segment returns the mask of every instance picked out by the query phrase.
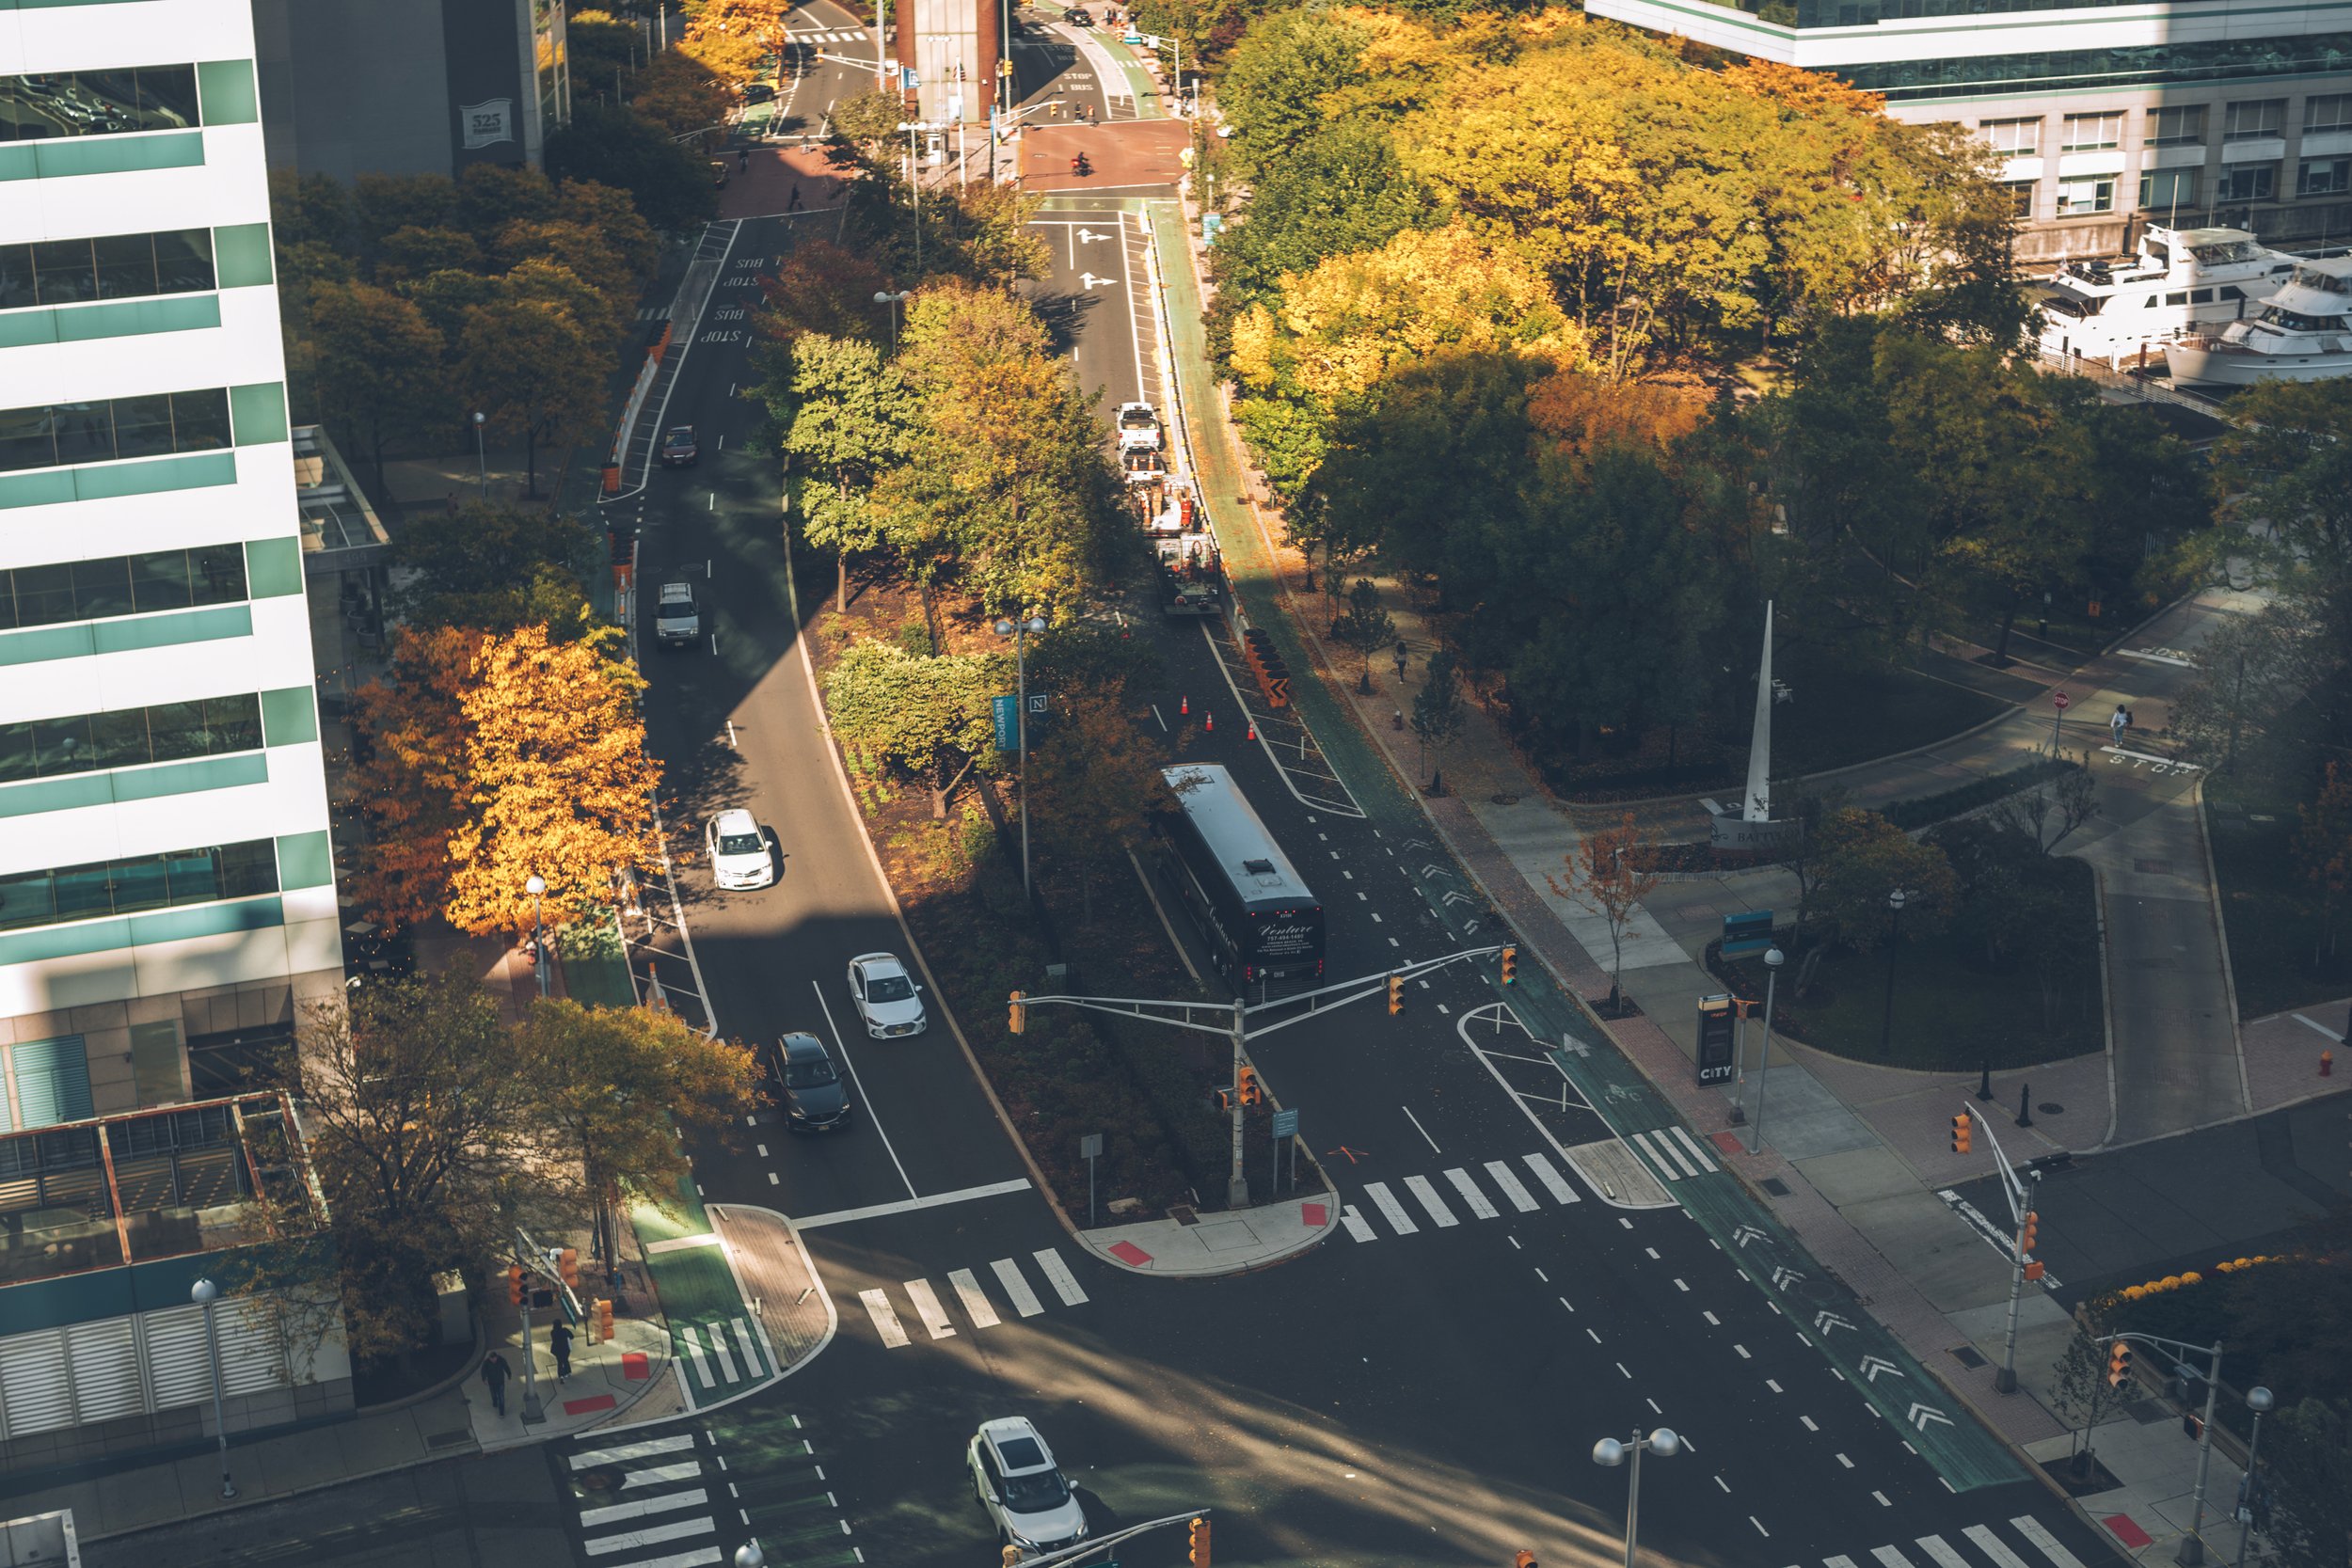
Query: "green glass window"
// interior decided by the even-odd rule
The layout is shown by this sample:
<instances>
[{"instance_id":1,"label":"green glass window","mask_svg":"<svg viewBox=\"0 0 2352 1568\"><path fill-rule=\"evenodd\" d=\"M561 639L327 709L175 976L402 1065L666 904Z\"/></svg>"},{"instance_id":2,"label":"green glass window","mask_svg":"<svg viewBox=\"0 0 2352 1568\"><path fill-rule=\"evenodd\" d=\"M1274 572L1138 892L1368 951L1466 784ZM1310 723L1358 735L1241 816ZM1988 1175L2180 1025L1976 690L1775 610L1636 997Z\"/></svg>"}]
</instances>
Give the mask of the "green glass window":
<instances>
[{"instance_id":1,"label":"green glass window","mask_svg":"<svg viewBox=\"0 0 2352 1568\"><path fill-rule=\"evenodd\" d=\"M192 848L0 877L0 929L24 929L87 919L275 893L279 888L274 842L266 839L222 846Z\"/></svg>"},{"instance_id":2,"label":"green glass window","mask_svg":"<svg viewBox=\"0 0 2352 1568\"><path fill-rule=\"evenodd\" d=\"M225 449L230 445L230 395L225 388L31 408L0 409L0 471L64 467L122 459ZM278 418L282 425L282 392L268 388L278 401Z\"/></svg>"}]
</instances>

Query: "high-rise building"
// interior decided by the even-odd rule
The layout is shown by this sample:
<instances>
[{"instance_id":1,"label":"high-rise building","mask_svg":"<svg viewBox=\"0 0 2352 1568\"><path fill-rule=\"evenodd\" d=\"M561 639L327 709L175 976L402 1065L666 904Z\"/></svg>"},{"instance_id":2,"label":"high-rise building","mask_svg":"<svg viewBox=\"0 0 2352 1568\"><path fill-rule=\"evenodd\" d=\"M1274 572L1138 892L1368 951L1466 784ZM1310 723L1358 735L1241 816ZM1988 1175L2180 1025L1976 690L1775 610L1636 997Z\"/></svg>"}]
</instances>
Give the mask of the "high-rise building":
<instances>
[{"instance_id":1,"label":"high-rise building","mask_svg":"<svg viewBox=\"0 0 2352 1568\"><path fill-rule=\"evenodd\" d=\"M2247 227L2273 245L2308 245L2352 240L2352 5L2343 0L1746 0L1737 7L1702 0L1588 0L1587 12L1748 55L1824 71L1886 97L1888 113L1906 121L1958 121L1978 133L1995 153L2023 225L2018 252L2026 261L2122 252L2137 222Z\"/></svg>"},{"instance_id":2,"label":"high-rise building","mask_svg":"<svg viewBox=\"0 0 2352 1568\"><path fill-rule=\"evenodd\" d=\"M189 1100L205 1079L206 1052L291 1031L304 1003L342 992L339 921L257 90L250 0L93 0L0 8L0 1123L4 1132Z\"/></svg>"}]
</instances>

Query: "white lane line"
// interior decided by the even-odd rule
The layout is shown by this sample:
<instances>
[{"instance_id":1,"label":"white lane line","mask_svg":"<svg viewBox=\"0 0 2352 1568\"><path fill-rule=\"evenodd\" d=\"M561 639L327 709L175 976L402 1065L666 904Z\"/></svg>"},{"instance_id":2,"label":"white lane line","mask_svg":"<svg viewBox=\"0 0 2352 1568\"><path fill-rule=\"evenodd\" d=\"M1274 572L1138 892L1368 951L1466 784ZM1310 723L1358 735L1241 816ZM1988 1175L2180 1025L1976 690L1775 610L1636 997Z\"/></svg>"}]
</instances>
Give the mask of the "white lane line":
<instances>
[{"instance_id":1,"label":"white lane line","mask_svg":"<svg viewBox=\"0 0 2352 1568\"><path fill-rule=\"evenodd\" d=\"M1697 1162L1702 1169L1710 1172L1716 1171L1718 1167L1700 1143L1696 1141L1686 1128L1677 1123L1671 1130L1680 1143Z\"/></svg>"},{"instance_id":2,"label":"white lane line","mask_svg":"<svg viewBox=\"0 0 2352 1568\"><path fill-rule=\"evenodd\" d=\"M826 1000L823 987L812 979L811 984L825 1016L836 1051L857 1089L859 1099L865 1103L866 1119L884 1145L911 1199L916 1197L916 1190L898 1156L875 1111L875 1100L865 1088L861 1076L857 1073Z\"/></svg>"},{"instance_id":3,"label":"white lane line","mask_svg":"<svg viewBox=\"0 0 2352 1568\"><path fill-rule=\"evenodd\" d=\"M2025 1561L2008 1547L1989 1528L1979 1525L1965 1527L1963 1533L2000 1568L2026 1568Z\"/></svg>"},{"instance_id":4,"label":"white lane line","mask_svg":"<svg viewBox=\"0 0 2352 1568\"><path fill-rule=\"evenodd\" d=\"M1882 1545L1872 1549L1872 1556L1885 1568L1915 1568L1915 1564L1894 1545Z\"/></svg>"},{"instance_id":5,"label":"white lane line","mask_svg":"<svg viewBox=\"0 0 2352 1568\"><path fill-rule=\"evenodd\" d=\"M1800 1420L1808 1432L1819 1432L1818 1426L1809 1416L1801 1416Z\"/></svg>"},{"instance_id":6,"label":"white lane line","mask_svg":"<svg viewBox=\"0 0 2352 1568\"><path fill-rule=\"evenodd\" d=\"M1915 1538L1915 1544L1941 1568L1971 1568L1967 1560L1939 1535Z\"/></svg>"},{"instance_id":7,"label":"white lane line","mask_svg":"<svg viewBox=\"0 0 2352 1568\"><path fill-rule=\"evenodd\" d=\"M730 1320L746 1368L747 1375L755 1376L763 1375L758 1352L758 1342L743 1318L739 1316Z\"/></svg>"},{"instance_id":8,"label":"white lane line","mask_svg":"<svg viewBox=\"0 0 2352 1568\"><path fill-rule=\"evenodd\" d=\"M885 1293L877 1289L859 1291L859 1298L866 1307L882 1341L887 1348L901 1348L909 1344L910 1340Z\"/></svg>"},{"instance_id":9,"label":"white lane line","mask_svg":"<svg viewBox=\"0 0 2352 1568\"><path fill-rule=\"evenodd\" d=\"M694 1434L689 1433L651 1439L618 1447L576 1453L569 1459L570 1467L575 1470L691 1449L695 1442Z\"/></svg>"},{"instance_id":10,"label":"white lane line","mask_svg":"<svg viewBox=\"0 0 2352 1568\"><path fill-rule=\"evenodd\" d=\"M1444 1202L1426 1177L1415 1175L1404 1178L1405 1184L1437 1226L1442 1228L1458 1225L1459 1221Z\"/></svg>"},{"instance_id":11,"label":"white lane line","mask_svg":"<svg viewBox=\"0 0 2352 1568\"><path fill-rule=\"evenodd\" d=\"M1824 1568L1858 1568L1852 1559L1840 1555L1832 1555L1823 1560Z\"/></svg>"},{"instance_id":12,"label":"white lane line","mask_svg":"<svg viewBox=\"0 0 2352 1568\"><path fill-rule=\"evenodd\" d=\"M1364 1191L1393 1229L1400 1235L1416 1233L1419 1227L1384 1182L1371 1182L1366 1184Z\"/></svg>"},{"instance_id":13,"label":"white lane line","mask_svg":"<svg viewBox=\"0 0 2352 1568\"><path fill-rule=\"evenodd\" d=\"M1703 1311L1703 1317L1712 1326L1721 1326L1720 1322L1711 1311Z\"/></svg>"},{"instance_id":14,"label":"white lane line","mask_svg":"<svg viewBox=\"0 0 2352 1568\"><path fill-rule=\"evenodd\" d=\"M1892 1507L1891 1500L1887 1498L1882 1491L1874 1489L1870 1495L1883 1507Z\"/></svg>"},{"instance_id":15,"label":"white lane line","mask_svg":"<svg viewBox=\"0 0 2352 1568\"><path fill-rule=\"evenodd\" d=\"M652 1467L625 1473L620 1489L625 1490L641 1485L652 1485L693 1479L700 1472L699 1463L688 1462Z\"/></svg>"},{"instance_id":16,"label":"white lane line","mask_svg":"<svg viewBox=\"0 0 2352 1568\"><path fill-rule=\"evenodd\" d=\"M1485 1162L1484 1168L1501 1189L1509 1202L1520 1212L1533 1212L1538 1208L1537 1202L1507 1164L1501 1161Z\"/></svg>"},{"instance_id":17,"label":"white lane line","mask_svg":"<svg viewBox=\"0 0 2352 1568\"><path fill-rule=\"evenodd\" d=\"M902 1282L902 1286L915 1308L918 1318L933 1339L955 1337L957 1332L928 1279L916 1279Z\"/></svg>"},{"instance_id":18,"label":"white lane line","mask_svg":"<svg viewBox=\"0 0 2352 1568\"><path fill-rule=\"evenodd\" d=\"M949 1279L968 1316L977 1327L997 1326L1001 1320L983 1291L974 1272L968 1268L950 1271Z\"/></svg>"},{"instance_id":19,"label":"white lane line","mask_svg":"<svg viewBox=\"0 0 2352 1568\"><path fill-rule=\"evenodd\" d=\"M1690 1288L1684 1280L1677 1276L1673 1281L1678 1291L1687 1293Z\"/></svg>"},{"instance_id":20,"label":"white lane line","mask_svg":"<svg viewBox=\"0 0 2352 1568\"><path fill-rule=\"evenodd\" d=\"M827 1212L793 1221L795 1228L802 1231L839 1224L883 1217L1030 1190L1033 1183L1025 1179L1013 1179L948 1192L859 1208Z\"/></svg>"},{"instance_id":21,"label":"white lane line","mask_svg":"<svg viewBox=\"0 0 2352 1568\"><path fill-rule=\"evenodd\" d=\"M701 1386L707 1389L716 1387L716 1381L694 1324L689 1323L679 1324L676 1331L679 1341L686 1351Z\"/></svg>"},{"instance_id":22,"label":"white lane line","mask_svg":"<svg viewBox=\"0 0 2352 1568\"><path fill-rule=\"evenodd\" d=\"M1033 1257L1066 1307L1085 1304L1089 1299L1057 1252L1049 1248L1034 1251Z\"/></svg>"},{"instance_id":23,"label":"white lane line","mask_svg":"<svg viewBox=\"0 0 2352 1568\"><path fill-rule=\"evenodd\" d=\"M1500 1212L1486 1196L1465 1169L1457 1167L1443 1172L1459 1193L1475 1218L1484 1220L1498 1217Z\"/></svg>"},{"instance_id":24,"label":"white lane line","mask_svg":"<svg viewBox=\"0 0 2352 1568\"><path fill-rule=\"evenodd\" d=\"M1844 1453L1840 1452L1834 1456L1842 1466L1849 1469L1855 1468L1853 1462Z\"/></svg>"},{"instance_id":25,"label":"white lane line","mask_svg":"<svg viewBox=\"0 0 2352 1568\"><path fill-rule=\"evenodd\" d=\"M1039 1315L1044 1308L1012 1258L994 1259L990 1266L1020 1316L1025 1318Z\"/></svg>"},{"instance_id":26,"label":"white lane line","mask_svg":"<svg viewBox=\"0 0 2352 1568\"><path fill-rule=\"evenodd\" d=\"M1581 1197L1548 1158L1543 1153L1530 1153L1521 1157L1523 1161L1552 1197L1559 1203L1569 1204L1581 1201Z\"/></svg>"},{"instance_id":27,"label":"white lane line","mask_svg":"<svg viewBox=\"0 0 2352 1568\"><path fill-rule=\"evenodd\" d=\"M705 1568L708 1565L720 1564L725 1561L720 1549L716 1546L701 1548L690 1552L637 1560L628 1564L625 1568Z\"/></svg>"},{"instance_id":28,"label":"white lane line","mask_svg":"<svg viewBox=\"0 0 2352 1568\"><path fill-rule=\"evenodd\" d=\"M1437 1142L1426 1131L1413 1115L1409 1108L1400 1106L1418 1132L1429 1145L1434 1152L1443 1152Z\"/></svg>"},{"instance_id":29,"label":"white lane line","mask_svg":"<svg viewBox=\"0 0 2352 1568\"><path fill-rule=\"evenodd\" d=\"M596 1528L628 1519L678 1510L706 1502L708 1495L705 1488L691 1490L641 1501L583 1510L578 1516L583 1528Z\"/></svg>"},{"instance_id":30,"label":"white lane line","mask_svg":"<svg viewBox=\"0 0 2352 1568\"><path fill-rule=\"evenodd\" d=\"M1712 1478L1723 1492L1727 1495L1731 1492L1728 1484L1720 1475L1716 1475Z\"/></svg>"},{"instance_id":31,"label":"white lane line","mask_svg":"<svg viewBox=\"0 0 2352 1568\"><path fill-rule=\"evenodd\" d=\"M715 1531L715 1521L708 1517L681 1521L583 1542L583 1551L592 1557L618 1551L630 1550L665 1542Z\"/></svg>"},{"instance_id":32,"label":"white lane line","mask_svg":"<svg viewBox=\"0 0 2352 1568\"><path fill-rule=\"evenodd\" d=\"M1354 1205L1343 1205L1342 1221L1350 1235L1359 1243L1376 1240L1376 1232L1368 1221L1364 1218Z\"/></svg>"},{"instance_id":33,"label":"white lane line","mask_svg":"<svg viewBox=\"0 0 2352 1568\"><path fill-rule=\"evenodd\" d=\"M2018 1516L2010 1519L2011 1526L2048 1559L2055 1568L2085 1568L2079 1560L2031 1516Z\"/></svg>"},{"instance_id":34,"label":"white lane line","mask_svg":"<svg viewBox=\"0 0 2352 1568\"><path fill-rule=\"evenodd\" d=\"M1748 1515L1749 1521L1759 1533L1769 1540L1771 1532L1753 1515Z\"/></svg>"}]
</instances>

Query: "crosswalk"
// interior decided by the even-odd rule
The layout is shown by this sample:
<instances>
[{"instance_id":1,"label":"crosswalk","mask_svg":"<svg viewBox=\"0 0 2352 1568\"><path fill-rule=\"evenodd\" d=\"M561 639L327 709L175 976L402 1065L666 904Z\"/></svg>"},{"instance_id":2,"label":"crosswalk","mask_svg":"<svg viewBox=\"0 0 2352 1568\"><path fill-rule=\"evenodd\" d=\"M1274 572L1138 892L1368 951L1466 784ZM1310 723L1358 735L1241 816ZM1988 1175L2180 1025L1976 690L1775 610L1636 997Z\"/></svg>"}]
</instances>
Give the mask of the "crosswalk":
<instances>
[{"instance_id":1,"label":"crosswalk","mask_svg":"<svg viewBox=\"0 0 2352 1568\"><path fill-rule=\"evenodd\" d=\"M1436 1180L1421 1173L1401 1178L1404 1197L1386 1180L1364 1182L1360 1193L1395 1236L1417 1234L1424 1223L1440 1229L1460 1225L1456 1203L1475 1220L1492 1220L1506 1212L1528 1213L1545 1207L1529 1185L1531 1180L1558 1206L1581 1202L1581 1196L1549 1154L1535 1152L1522 1155L1516 1164L1498 1159L1484 1162L1474 1173L1468 1165L1444 1169ZM1342 1226L1359 1243L1380 1240L1381 1232L1355 1204L1343 1204Z\"/></svg>"},{"instance_id":2,"label":"crosswalk","mask_svg":"<svg viewBox=\"0 0 2352 1568\"><path fill-rule=\"evenodd\" d=\"M868 40L870 33L863 29L845 29L841 30L826 30L794 31L789 34L790 40L798 43L840 42L860 42Z\"/></svg>"},{"instance_id":3,"label":"crosswalk","mask_svg":"<svg viewBox=\"0 0 2352 1568\"><path fill-rule=\"evenodd\" d=\"M639 323L655 323L668 320L672 309L669 304L641 308L637 314L636 318Z\"/></svg>"},{"instance_id":4,"label":"crosswalk","mask_svg":"<svg viewBox=\"0 0 2352 1568\"><path fill-rule=\"evenodd\" d=\"M1870 1547L1864 1556L1833 1555L1818 1560L1819 1568L2084 1568L2082 1561L2036 1518L2026 1514L2008 1520L2013 1539L1986 1525L1971 1525L1958 1531L1958 1543L1939 1534L1923 1535L1905 1543L1890 1543ZM1789 1568L1809 1568L1808 1564L1792 1564Z\"/></svg>"},{"instance_id":5,"label":"crosswalk","mask_svg":"<svg viewBox=\"0 0 2352 1568\"><path fill-rule=\"evenodd\" d=\"M684 1372L691 1404L703 1404L698 1393L722 1390L735 1385L758 1383L776 1376L780 1370L764 1324L755 1316L737 1315L704 1319L672 1318L670 1325L675 1351Z\"/></svg>"},{"instance_id":6,"label":"crosswalk","mask_svg":"<svg viewBox=\"0 0 2352 1568\"><path fill-rule=\"evenodd\" d=\"M898 1287L921 1335L933 1341L955 1338L960 1330L938 1288L927 1277L903 1282ZM963 1322L975 1329L994 1328L1006 1322L977 1268L958 1268L947 1273L947 1289L961 1310ZM1048 1309L1020 1260L1008 1256L986 1264L989 1277L1017 1318L1037 1317ZM907 1348L914 1339L889 1289L860 1290L857 1296L884 1348ZM1045 1287L1066 1308L1084 1305L1090 1299L1057 1249L1043 1248L1030 1254L1028 1263L1041 1277Z\"/></svg>"},{"instance_id":7,"label":"crosswalk","mask_svg":"<svg viewBox=\"0 0 2352 1568\"><path fill-rule=\"evenodd\" d=\"M1669 1183L1720 1168L1702 1144L1686 1128L1677 1125L1625 1135L1655 1172Z\"/></svg>"},{"instance_id":8,"label":"crosswalk","mask_svg":"<svg viewBox=\"0 0 2352 1568\"><path fill-rule=\"evenodd\" d=\"M762 1411L737 1418L702 1418L604 1436L584 1434L550 1445L550 1460L573 1509L579 1560L590 1568L723 1568L745 1540L759 1539L768 1561L796 1568L853 1568L865 1560L798 1416L785 1411Z\"/></svg>"}]
</instances>

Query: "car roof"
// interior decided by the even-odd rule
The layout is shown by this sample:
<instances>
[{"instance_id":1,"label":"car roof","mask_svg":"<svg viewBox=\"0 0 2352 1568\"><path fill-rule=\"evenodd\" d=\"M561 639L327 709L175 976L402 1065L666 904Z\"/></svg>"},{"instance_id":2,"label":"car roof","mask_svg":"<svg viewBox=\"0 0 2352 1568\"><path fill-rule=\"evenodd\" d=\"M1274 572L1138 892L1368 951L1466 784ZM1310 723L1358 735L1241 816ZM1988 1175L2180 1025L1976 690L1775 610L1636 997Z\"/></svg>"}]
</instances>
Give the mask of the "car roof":
<instances>
[{"instance_id":1,"label":"car roof","mask_svg":"<svg viewBox=\"0 0 2352 1568\"><path fill-rule=\"evenodd\" d=\"M663 584L660 590L660 597L665 602L692 599L693 591L691 583L680 581Z\"/></svg>"},{"instance_id":2,"label":"car roof","mask_svg":"<svg viewBox=\"0 0 2352 1568\"><path fill-rule=\"evenodd\" d=\"M713 819L713 825L721 832L725 833L756 832L755 819L748 810L741 808L728 808L718 813Z\"/></svg>"},{"instance_id":3,"label":"car roof","mask_svg":"<svg viewBox=\"0 0 2352 1568\"><path fill-rule=\"evenodd\" d=\"M671 438L685 436L691 437L694 433L694 427L691 424L682 424L677 426L671 427L668 434Z\"/></svg>"},{"instance_id":4,"label":"car roof","mask_svg":"<svg viewBox=\"0 0 2352 1568\"><path fill-rule=\"evenodd\" d=\"M820 1057L829 1058L829 1053L821 1041L812 1035L804 1032L793 1032L783 1036L779 1046L787 1056L806 1059Z\"/></svg>"},{"instance_id":5,"label":"car roof","mask_svg":"<svg viewBox=\"0 0 2352 1568\"><path fill-rule=\"evenodd\" d=\"M1015 1417L987 1420L980 1425L979 1433L996 1451L1001 1462L1006 1443L1025 1439L1036 1444L1042 1457L1041 1464L1025 1466L1017 1470L1008 1467L1007 1474L1023 1474L1054 1468L1055 1461L1050 1447L1028 1418Z\"/></svg>"},{"instance_id":6,"label":"car roof","mask_svg":"<svg viewBox=\"0 0 2352 1568\"><path fill-rule=\"evenodd\" d=\"M904 964L893 954L886 952L875 952L858 956L850 961L859 966L879 971L895 971L904 974Z\"/></svg>"}]
</instances>

